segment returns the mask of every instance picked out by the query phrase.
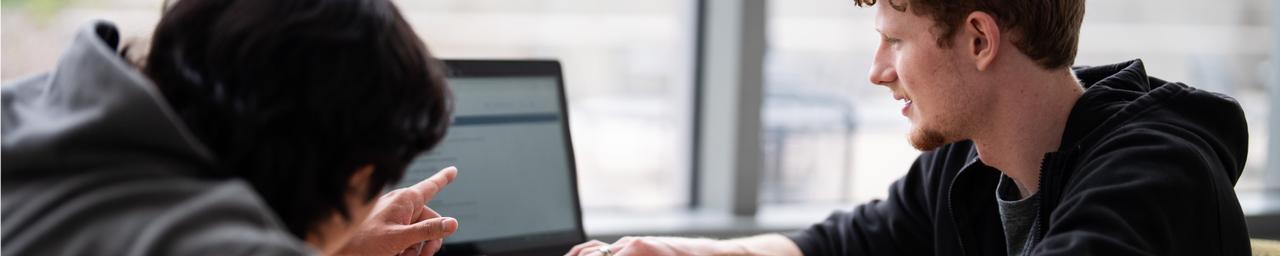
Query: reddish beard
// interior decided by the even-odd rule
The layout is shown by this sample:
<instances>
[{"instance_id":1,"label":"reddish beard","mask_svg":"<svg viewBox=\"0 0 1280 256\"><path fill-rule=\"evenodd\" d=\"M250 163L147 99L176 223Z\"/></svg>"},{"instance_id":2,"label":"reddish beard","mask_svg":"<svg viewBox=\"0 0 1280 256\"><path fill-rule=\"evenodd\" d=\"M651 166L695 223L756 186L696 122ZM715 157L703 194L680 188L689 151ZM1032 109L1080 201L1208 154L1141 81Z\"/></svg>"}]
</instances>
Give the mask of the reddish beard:
<instances>
[{"instance_id":1,"label":"reddish beard","mask_svg":"<svg viewBox=\"0 0 1280 256\"><path fill-rule=\"evenodd\" d=\"M909 143L915 148L922 151L928 151L933 150L946 144L948 140L944 134L933 129L930 129L917 126L911 130L908 136Z\"/></svg>"}]
</instances>

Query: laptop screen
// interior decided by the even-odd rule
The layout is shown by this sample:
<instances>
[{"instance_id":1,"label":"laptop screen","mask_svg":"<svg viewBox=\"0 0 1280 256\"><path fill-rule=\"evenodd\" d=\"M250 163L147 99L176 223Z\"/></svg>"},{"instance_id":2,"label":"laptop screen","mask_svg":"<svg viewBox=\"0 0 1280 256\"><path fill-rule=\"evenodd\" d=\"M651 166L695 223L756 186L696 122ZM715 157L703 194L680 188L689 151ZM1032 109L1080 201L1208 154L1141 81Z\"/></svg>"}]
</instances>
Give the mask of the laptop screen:
<instances>
[{"instance_id":1,"label":"laptop screen","mask_svg":"<svg viewBox=\"0 0 1280 256\"><path fill-rule=\"evenodd\" d=\"M573 160L562 96L560 73L556 62L464 62L452 61L448 63L453 72L448 81L454 93L454 121L445 138L435 149L416 158L398 187L409 186L447 166L458 166L458 178L442 191L428 204L442 215L457 218L461 225L455 234L445 239L446 245L442 253L496 253L539 247L572 245L583 240L577 199ZM555 70L519 66L543 65L554 64Z\"/></svg>"}]
</instances>

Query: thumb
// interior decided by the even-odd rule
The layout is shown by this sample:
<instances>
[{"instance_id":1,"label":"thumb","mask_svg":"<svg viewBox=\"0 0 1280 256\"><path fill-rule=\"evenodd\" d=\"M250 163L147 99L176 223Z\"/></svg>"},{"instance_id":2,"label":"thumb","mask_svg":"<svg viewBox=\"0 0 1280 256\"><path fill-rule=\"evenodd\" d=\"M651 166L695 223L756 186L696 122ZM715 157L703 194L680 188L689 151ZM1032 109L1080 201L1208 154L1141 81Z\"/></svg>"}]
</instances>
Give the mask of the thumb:
<instances>
[{"instance_id":1,"label":"thumb","mask_svg":"<svg viewBox=\"0 0 1280 256\"><path fill-rule=\"evenodd\" d=\"M416 242L440 239L453 234L459 228L459 223L456 219L449 217L438 217L428 219L408 225L404 226L406 238Z\"/></svg>"}]
</instances>

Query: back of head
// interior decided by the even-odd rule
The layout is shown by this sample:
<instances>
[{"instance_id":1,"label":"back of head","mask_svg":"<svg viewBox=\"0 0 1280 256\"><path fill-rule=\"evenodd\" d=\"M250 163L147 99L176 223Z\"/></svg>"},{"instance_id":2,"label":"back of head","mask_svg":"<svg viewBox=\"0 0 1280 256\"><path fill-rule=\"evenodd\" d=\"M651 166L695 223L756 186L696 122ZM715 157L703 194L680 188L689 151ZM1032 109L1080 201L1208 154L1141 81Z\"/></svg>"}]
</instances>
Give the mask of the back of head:
<instances>
[{"instance_id":1,"label":"back of head","mask_svg":"<svg viewBox=\"0 0 1280 256\"><path fill-rule=\"evenodd\" d=\"M303 237L323 219L335 213L348 215L343 199L347 193L359 193L369 199L401 178L408 163L418 154L436 145L445 134L452 105L440 62L433 58L393 4L386 0L181 0L171 5L157 26L143 70L156 84L186 125L217 156L221 171L215 174L247 179L296 236ZM349 191L349 179L360 166L373 165L368 191Z\"/></svg>"}]
</instances>

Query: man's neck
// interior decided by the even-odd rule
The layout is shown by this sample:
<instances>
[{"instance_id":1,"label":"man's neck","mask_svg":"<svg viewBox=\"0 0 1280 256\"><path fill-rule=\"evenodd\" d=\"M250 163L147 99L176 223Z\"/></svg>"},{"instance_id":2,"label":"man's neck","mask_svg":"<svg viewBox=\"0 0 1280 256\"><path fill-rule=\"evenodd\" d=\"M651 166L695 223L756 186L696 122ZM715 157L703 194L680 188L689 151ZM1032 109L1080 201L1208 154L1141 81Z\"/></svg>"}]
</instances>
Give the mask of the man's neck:
<instances>
[{"instance_id":1,"label":"man's neck","mask_svg":"<svg viewBox=\"0 0 1280 256\"><path fill-rule=\"evenodd\" d=\"M1023 198L1028 197L1038 192L1041 162L1045 153L1054 152L1059 148L1067 120L1073 107L1083 90L1071 72L1061 71L1033 73L1024 77L1011 77L1008 89L1003 91L988 118L987 126L972 138L984 163L1001 171L1015 182Z\"/></svg>"}]
</instances>

